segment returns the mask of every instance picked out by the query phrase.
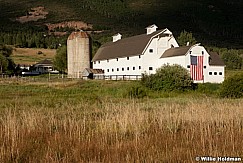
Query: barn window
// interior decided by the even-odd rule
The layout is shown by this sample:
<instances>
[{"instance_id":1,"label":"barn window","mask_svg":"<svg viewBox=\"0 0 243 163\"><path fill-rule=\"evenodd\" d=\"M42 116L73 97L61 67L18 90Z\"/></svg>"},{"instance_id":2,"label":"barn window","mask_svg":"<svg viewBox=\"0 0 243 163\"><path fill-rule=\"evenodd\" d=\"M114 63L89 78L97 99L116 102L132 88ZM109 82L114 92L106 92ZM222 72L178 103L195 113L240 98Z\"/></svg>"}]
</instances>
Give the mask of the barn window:
<instances>
[{"instance_id":1,"label":"barn window","mask_svg":"<svg viewBox=\"0 0 243 163\"><path fill-rule=\"evenodd\" d=\"M217 72L214 72L214 75L217 75Z\"/></svg>"},{"instance_id":2,"label":"barn window","mask_svg":"<svg viewBox=\"0 0 243 163\"><path fill-rule=\"evenodd\" d=\"M112 72L114 72L114 69L112 69Z\"/></svg>"},{"instance_id":3,"label":"barn window","mask_svg":"<svg viewBox=\"0 0 243 163\"><path fill-rule=\"evenodd\" d=\"M204 66L204 69L206 69L206 66Z\"/></svg>"},{"instance_id":4,"label":"barn window","mask_svg":"<svg viewBox=\"0 0 243 163\"><path fill-rule=\"evenodd\" d=\"M149 52L152 53L153 53L153 49L149 49Z\"/></svg>"},{"instance_id":5,"label":"barn window","mask_svg":"<svg viewBox=\"0 0 243 163\"><path fill-rule=\"evenodd\" d=\"M139 58L141 58L141 55L139 55Z\"/></svg>"},{"instance_id":6,"label":"barn window","mask_svg":"<svg viewBox=\"0 0 243 163\"><path fill-rule=\"evenodd\" d=\"M204 55L204 51L202 51L202 55Z\"/></svg>"},{"instance_id":7,"label":"barn window","mask_svg":"<svg viewBox=\"0 0 243 163\"><path fill-rule=\"evenodd\" d=\"M109 69L107 69L107 72L109 72Z\"/></svg>"},{"instance_id":8,"label":"barn window","mask_svg":"<svg viewBox=\"0 0 243 163\"><path fill-rule=\"evenodd\" d=\"M96 64L95 60L94 63L95 64Z\"/></svg>"},{"instance_id":9,"label":"barn window","mask_svg":"<svg viewBox=\"0 0 243 163\"><path fill-rule=\"evenodd\" d=\"M222 75L222 72L219 72L219 75Z\"/></svg>"},{"instance_id":10,"label":"barn window","mask_svg":"<svg viewBox=\"0 0 243 163\"><path fill-rule=\"evenodd\" d=\"M133 67L133 70L135 70L135 67Z\"/></svg>"},{"instance_id":11,"label":"barn window","mask_svg":"<svg viewBox=\"0 0 243 163\"><path fill-rule=\"evenodd\" d=\"M122 68L122 71L124 71L124 68Z\"/></svg>"},{"instance_id":12,"label":"barn window","mask_svg":"<svg viewBox=\"0 0 243 163\"><path fill-rule=\"evenodd\" d=\"M209 72L209 75L212 75L212 72Z\"/></svg>"},{"instance_id":13,"label":"barn window","mask_svg":"<svg viewBox=\"0 0 243 163\"><path fill-rule=\"evenodd\" d=\"M109 59L107 59L107 62L109 62Z\"/></svg>"},{"instance_id":14,"label":"barn window","mask_svg":"<svg viewBox=\"0 0 243 163\"><path fill-rule=\"evenodd\" d=\"M127 60L129 60L129 57L127 57Z\"/></svg>"},{"instance_id":15,"label":"barn window","mask_svg":"<svg viewBox=\"0 0 243 163\"><path fill-rule=\"evenodd\" d=\"M118 62L118 57L117 60Z\"/></svg>"},{"instance_id":16,"label":"barn window","mask_svg":"<svg viewBox=\"0 0 243 163\"><path fill-rule=\"evenodd\" d=\"M139 66L139 69L141 69L141 66Z\"/></svg>"},{"instance_id":17,"label":"barn window","mask_svg":"<svg viewBox=\"0 0 243 163\"><path fill-rule=\"evenodd\" d=\"M149 70L153 70L153 67L149 67Z\"/></svg>"},{"instance_id":18,"label":"barn window","mask_svg":"<svg viewBox=\"0 0 243 163\"><path fill-rule=\"evenodd\" d=\"M129 67L127 67L127 70L129 70Z\"/></svg>"},{"instance_id":19,"label":"barn window","mask_svg":"<svg viewBox=\"0 0 243 163\"><path fill-rule=\"evenodd\" d=\"M190 68L190 65L187 65L187 68Z\"/></svg>"},{"instance_id":20,"label":"barn window","mask_svg":"<svg viewBox=\"0 0 243 163\"><path fill-rule=\"evenodd\" d=\"M117 71L119 71L119 68L117 68Z\"/></svg>"},{"instance_id":21,"label":"barn window","mask_svg":"<svg viewBox=\"0 0 243 163\"><path fill-rule=\"evenodd\" d=\"M100 61L97 62L100 64Z\"/></svg>"}]
</instances>

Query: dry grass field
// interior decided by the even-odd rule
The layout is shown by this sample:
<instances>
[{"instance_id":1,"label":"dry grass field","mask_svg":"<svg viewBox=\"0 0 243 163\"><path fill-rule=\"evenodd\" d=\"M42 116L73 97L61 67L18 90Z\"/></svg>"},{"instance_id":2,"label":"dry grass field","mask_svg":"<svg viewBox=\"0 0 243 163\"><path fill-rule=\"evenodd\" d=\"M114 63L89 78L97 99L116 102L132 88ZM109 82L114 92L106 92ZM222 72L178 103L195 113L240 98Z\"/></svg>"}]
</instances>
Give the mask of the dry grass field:
<instances>
[{"instance_id":1,"label":"dry grass field","mask_svg":"<svg viewBox=\"0 0 243 163\"><path fill-rule=\"evenodd\" d=\"M16 48L13 50L13 54L12 57L15 64L20 64L31 65L36 63L42 60L46 59L50 59L54 58L55 54L56 54L56 50L54 49L47 49L29 48ZM38 52L41 52L41 54L38 54Z\"/></svg>"},{"instance_id":2,"label":"dry grass field","mask_svg":"<svg viewBox=\"0 0 243 163\"><path fill-rule=\"evenodd\" d=\"M242 144L243 136L243 99L226 99L212 98L201 95L179 95L175 97L161 98L147 98L139 99L125 98L120 96L119 89L126 89L127 82L96 81L96 82L71 81L66 83L61 82L51 83L0 83L0 162L195 162L196 156L210 156L215 157L220 156L243 157L243 148Z\"/></svg>"}]
</instances>

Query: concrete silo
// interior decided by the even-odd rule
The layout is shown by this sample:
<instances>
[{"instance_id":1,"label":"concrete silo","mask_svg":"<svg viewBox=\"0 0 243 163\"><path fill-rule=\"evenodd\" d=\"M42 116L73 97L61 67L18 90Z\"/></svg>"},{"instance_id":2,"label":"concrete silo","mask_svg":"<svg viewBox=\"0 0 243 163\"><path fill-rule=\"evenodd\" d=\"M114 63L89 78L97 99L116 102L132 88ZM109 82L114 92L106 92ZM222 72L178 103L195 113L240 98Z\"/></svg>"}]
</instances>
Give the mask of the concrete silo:
<instances>
[{"instance_id":1,"label":"concrete silo","mask_svg":"<svg viewBox=\"0 0 243 163\"><path fill-rule=\"evenodd\" d=\"M91 60L90 61L91 49L90 40L88 34L85 32L81 31L79 32L72 32L68 38L67 43L67 57L68 77L71 78L80 78L82 77L82 73L85 68L90 68L90 64Z\"/></svg>"}]
</instances>

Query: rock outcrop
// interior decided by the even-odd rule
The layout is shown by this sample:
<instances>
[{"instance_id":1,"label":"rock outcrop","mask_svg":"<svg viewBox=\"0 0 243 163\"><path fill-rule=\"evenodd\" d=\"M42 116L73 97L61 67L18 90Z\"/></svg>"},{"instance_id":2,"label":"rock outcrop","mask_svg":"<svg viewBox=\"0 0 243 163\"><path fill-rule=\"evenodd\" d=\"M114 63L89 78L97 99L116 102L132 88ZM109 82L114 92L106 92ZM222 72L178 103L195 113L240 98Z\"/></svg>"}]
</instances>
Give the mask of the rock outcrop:
<instances>
[{"instance_id":1,"label":"rock outcrop","mask_svg":"<svg viewBox=\"0 0 243 163\"><path fill-rule=\"evenodd\" d=\"M65 27L72 28L78 30L78 29L82 30L81 29L85 30L92 29L92 25L90 24L85 23L81 21L65 21L67 22L62 22L53 24L49 23L45 25L47 26L49 31L53 31L57 28L67 28Z\"/></svg>"},{"instance_id":2,"label":"rock outcrop","mask_svg":"<svg viewBox=\"0 0 243 163\"><path fill-rule=\"evenodd\" d=\"M45 8L41 6L33 8L32 7L30 11L26 13L26 16L23 16L16 18L16 21L19 21L20 23L24 23L32 21L38 21L40 19L45 19L48 14L47 10L46 12L45 9Z\"/></svg>"}]
</instances>

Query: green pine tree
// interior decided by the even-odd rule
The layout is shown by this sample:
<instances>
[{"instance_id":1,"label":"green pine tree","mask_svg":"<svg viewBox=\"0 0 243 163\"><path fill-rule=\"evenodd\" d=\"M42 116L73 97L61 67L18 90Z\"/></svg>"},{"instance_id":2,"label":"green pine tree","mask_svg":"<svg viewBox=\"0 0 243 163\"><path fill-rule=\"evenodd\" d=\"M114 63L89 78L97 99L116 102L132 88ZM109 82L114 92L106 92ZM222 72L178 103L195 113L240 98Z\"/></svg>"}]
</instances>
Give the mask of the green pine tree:
<instances>
[{"instance_id":1,"label":"green pine tree","mask_svg":"<svg viewBox=\"0 0 243 163\"><path fill-rule=\"evenodd\" d=\"M188 32L184 30L184 31L181 32L177 39L179 45L182 46L186 46L189 41L189 45L193 45L197 42L195 38L193 36L191 32Z\"/></svg>"}]
</instances>

